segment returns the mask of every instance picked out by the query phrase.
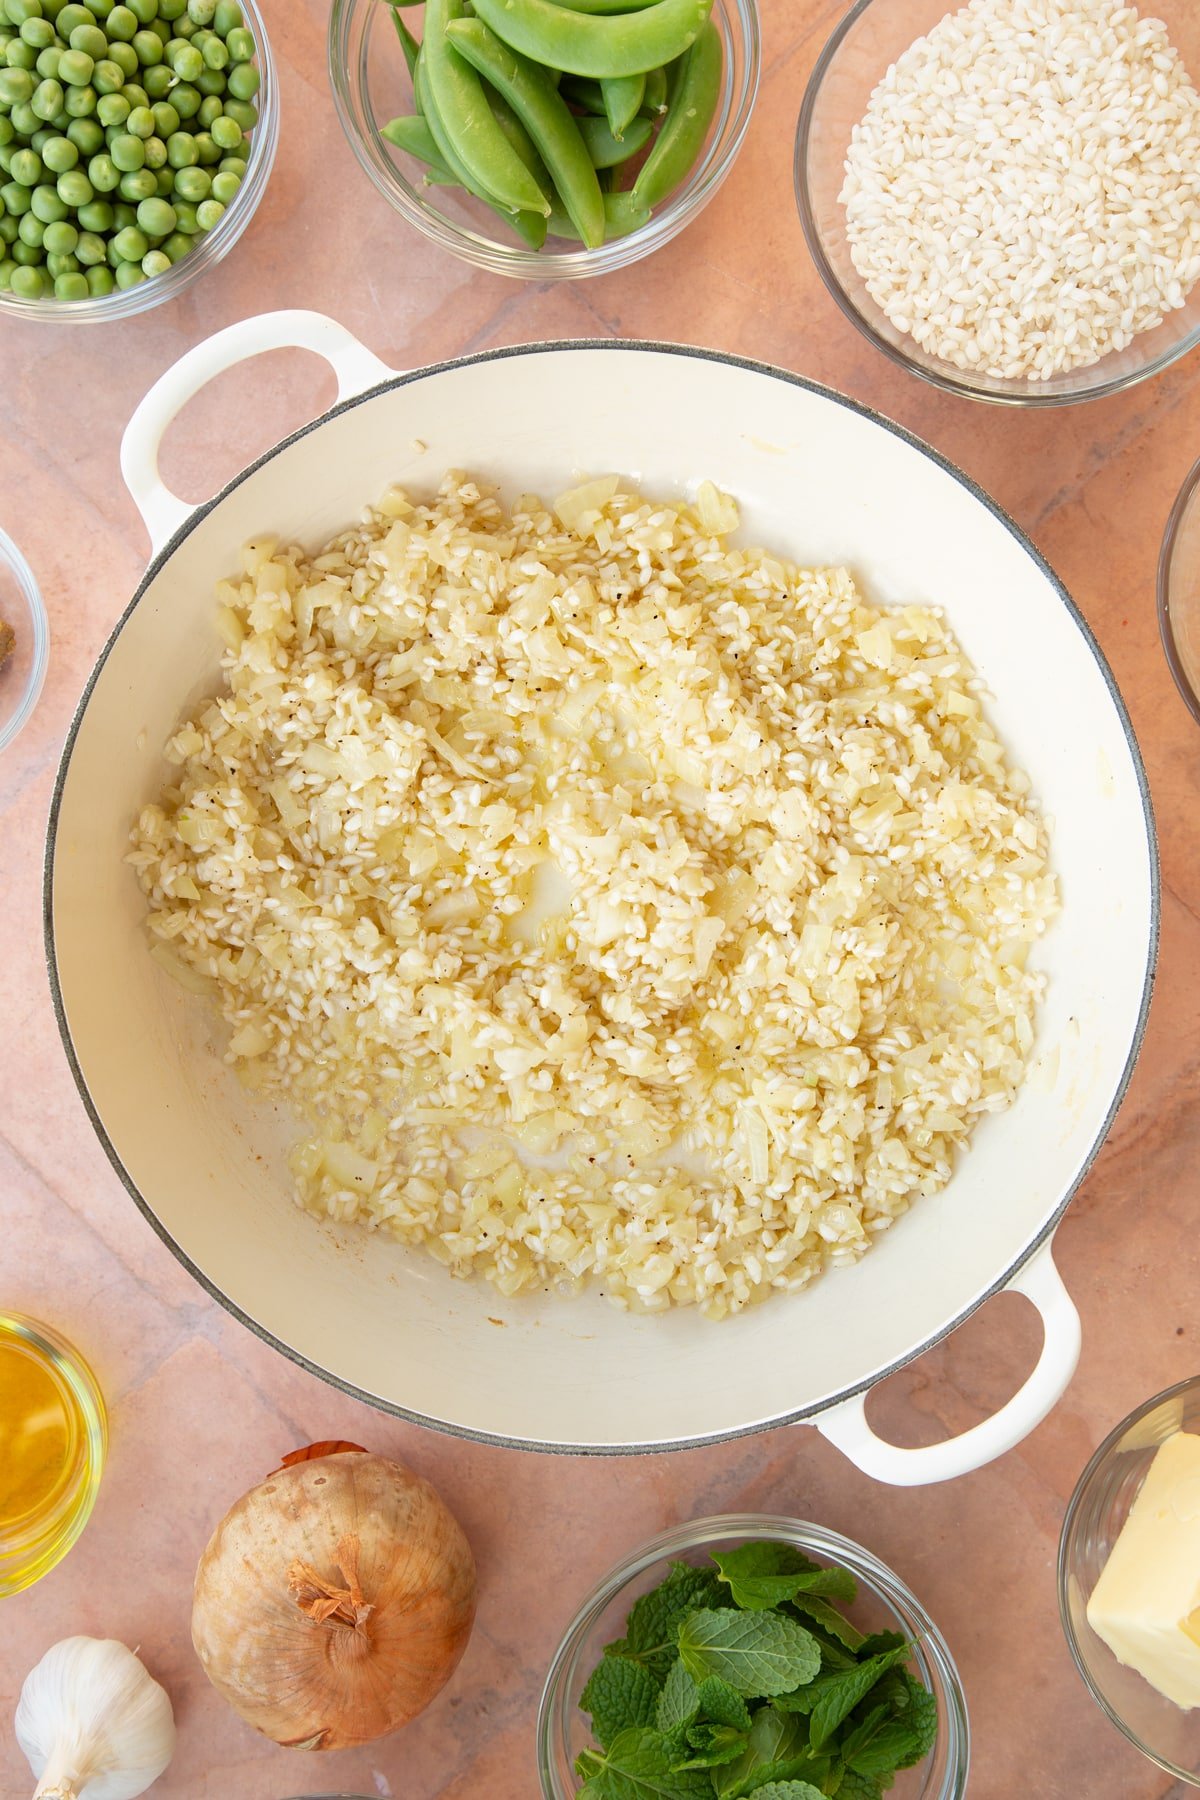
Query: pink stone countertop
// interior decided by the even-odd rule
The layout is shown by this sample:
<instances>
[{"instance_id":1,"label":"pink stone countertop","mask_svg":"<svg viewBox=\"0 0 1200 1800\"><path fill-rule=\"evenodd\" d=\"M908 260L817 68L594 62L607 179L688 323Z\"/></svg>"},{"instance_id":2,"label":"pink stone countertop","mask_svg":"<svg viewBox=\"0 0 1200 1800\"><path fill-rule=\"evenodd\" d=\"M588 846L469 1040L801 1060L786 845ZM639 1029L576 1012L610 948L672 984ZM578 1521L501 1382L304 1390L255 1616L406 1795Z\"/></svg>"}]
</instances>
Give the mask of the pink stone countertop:
<instances>
[{"instance_id":1,"label":"pink stone countertop","mask_svg":"<svg viewBox=\"0 0 1200 1800\"><path fill-rule=\"evenodd\" d=\"M805 78L841 6L834 0L765 0L765 83L745 149L726 187L688 233L650 260L593 283L538 286L477 274L419 239L373 193L341 137L326 88L323 5L316 0L266 0L284 94L279 160L261 212L229 259L179 302L102 330L0 325L0 517L29 556L50 608L54 660L37 717L0 763L0 1301L58 1323L93 1357L112 1409L112 1456L91 1526L67 1560L32 1590L0 1603L0 1800L22 1800L33 1788L10 1728L19 1683L45 1647L72 1631L117 1636L136 1646L173 1695L181 1733L175 1763L153 1791L164 1800L273 1800L324 1787L413 1800L535 1800L533 1721L544 1670L581 1593L628 1548L674 1521L735 1507L779 1511L826 1523L862 1541L898 1569L944 1629L965 1679L975 1736L972 1800L1162 1800L1178 1791L1107 1726L1073 1671L1057 1620L1053 1567L1062 1509L1089 1451L1126 1409L1198 1367L1200 1269L1196 1231L1200 1135L1200 735L1175 694L1156 637L1153 572L1166 513L1200 445L1200 361L1110 402L1030 414L992 410L938 394L890 365L856 334L821 288L803 244L791 194L791 137ZM895 1493L870 1483L809 1428L786 1429L717 1448L618 1462L545 1457L463 1443L378 1416L292 1366L211 1303L136 1213L92 1136L60 1052L42 961L40 903L42 837L53 773L71 711L97 650L140 576L148 545L117 471L120 429L150 382L198 337L254 311L284 305L326 309L397 367L521 340L603 335L678 338L770 360L848 391L930 439L991 492L1035 538L1077 598L1114 666L1146 754L1162 838L1164 906L1160 977L1141 1063L1108 1143L1058 1235L1059 1262L1085 1320L1082 1366L1060 1407L1026 1442L991 1468L948 1487ZM227 1505L299 1442L351 1437L408 1459L436 1483L471 1535L482 1575L478 1629L454 1681L422 1719L372 1750L320 1758L275 1749L242 1726L206 1685L188 1642L189 1587L200 1548ZM291 352L263 358L211 387L172 430L163 466L180 491L197 499L333 397L327 370ZM993 1410L1029 1371L1037 1346L1031 1309L1005 1297L885 1388L873 1413L900 1441L929 1442Z\"/></svg>"}]
</instances>

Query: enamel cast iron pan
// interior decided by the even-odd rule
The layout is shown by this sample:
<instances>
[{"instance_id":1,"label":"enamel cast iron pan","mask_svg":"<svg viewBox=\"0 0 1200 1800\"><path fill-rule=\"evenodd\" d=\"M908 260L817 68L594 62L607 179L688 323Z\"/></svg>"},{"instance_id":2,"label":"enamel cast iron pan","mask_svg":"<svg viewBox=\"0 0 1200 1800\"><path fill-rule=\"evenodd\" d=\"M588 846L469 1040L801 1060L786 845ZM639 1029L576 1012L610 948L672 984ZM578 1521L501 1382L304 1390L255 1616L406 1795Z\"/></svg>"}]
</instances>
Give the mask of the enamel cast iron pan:
<instances>
[{"instance_id":1,"label":"enamel cast iron pan","mask_svg":"<svg viewBox=\"0 0 1200 1800\"><path fill-rule=\"evenodd\" d=\"M1060 1398L1078 1358L1079 1319L1051 1260L1052 1233L1105 1136L1130 1075L1149 1002L1159 911L1153 823L1142 762L1115 682L1084 620L1036 549L974 484L920 441L849 400L778 369L675 345L572 342L503 350L396 374L330 319L287 311L233 325L187 353L149 392L126 431L121 463L154 545L149 570L101 654L69 733L52 805L44 886L47 948L60 1029L82 1097L110 1159L140 1210L212 1296L304 1367L393 1413L470 1437L555 1450L622 1452L689 1446L791 1421L810 1421L870 1475L908 1485L974 1469L1019 1441ZM251 534L319 544L395 481L428 491L452 466L552 498L579 475L618 471L667 497L706 477L742 502L745 537L813 563L847 563L874 600L942 605L991 692L994 723L1050 815L1063 912L1036 952L1050 979L1029 1078L1009 1112L983 1120L947 1189L917 1202L859 1264L716 1325L690 1310L632 1318L598 1296L502 1299L488 1284L455 1281L426 1254L312 1220L293 1205L284 1158L290 1124L249 1097L220 1062L219 1030L205 1006L173 985L146 953L139 888L123 857L133 816L161 785L161 750L183 711L215 686L219 666L211 589ZM263 350L296 345L325 355L339 378L339 401L194 510L169 492L157 473L157 446L176 412L212 376ZM1008 1286L1026 1295L1043 1315L1044 1345L1033 1374L998 1414L946 1444L911 1451L882 1443L865 1421L871 1386L945 1336L988 1297Z\"/></svg>"}]
</instances>

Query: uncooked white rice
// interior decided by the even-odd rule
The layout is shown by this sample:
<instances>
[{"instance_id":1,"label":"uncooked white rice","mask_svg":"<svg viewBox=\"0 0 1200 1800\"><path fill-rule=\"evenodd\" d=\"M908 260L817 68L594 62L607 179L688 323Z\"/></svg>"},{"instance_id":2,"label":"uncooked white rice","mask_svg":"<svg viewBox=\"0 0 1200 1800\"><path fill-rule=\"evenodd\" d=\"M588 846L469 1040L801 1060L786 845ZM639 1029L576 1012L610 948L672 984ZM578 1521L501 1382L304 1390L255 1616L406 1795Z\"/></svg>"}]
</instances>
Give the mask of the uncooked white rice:
<instances>
[{"instance_id":1,"label":"uncooked white rice","mask_svg":"<svg viewBox=\"0 0 1200 1800\"><path fill-rule=\"evenodd\" d=\"M979 683L939 613L917 605L882 613L864 604L845 569L801 570L762 550L731 547L737 507L706 483L695 503L649 504L608 478L563 495L554 511L528 496L509 515L482 484L452 474L428 505L395 491L317 556L262 540L245 549L243 577L219 587L224 686L171 740L172 785L139 816L131 855L147 897L154 952L179 980L214 996L230 1029L228 1056L252 1086L285 1100L309 1125L291 1160L303 1205L422 1245L457 1274L483 1273L505 1292L596 1283L620 1304L646 1309L693 1302L717 1317L855 1257L919 1195L943 1186L978 1116L1007 1107L1023 1075L1041 983L1025 956L1057 904L1040 815L982 713Z\"/></svg>"},{"instance_id":2,"label":"uncooked white rice","mask_svg":"<svg viewBox=\"0 0 1200 1800\"><path fill-rule=\"evenodd\" d=\"M1110 0L974 0L912 44L880 82L851 138L842 197L853 264L889 320L929 353L965 371L1008 379L1043 378L1096 363L1183 306L1200 273L1200 99L1161 22Z\"/></svg>"}]
</instances>

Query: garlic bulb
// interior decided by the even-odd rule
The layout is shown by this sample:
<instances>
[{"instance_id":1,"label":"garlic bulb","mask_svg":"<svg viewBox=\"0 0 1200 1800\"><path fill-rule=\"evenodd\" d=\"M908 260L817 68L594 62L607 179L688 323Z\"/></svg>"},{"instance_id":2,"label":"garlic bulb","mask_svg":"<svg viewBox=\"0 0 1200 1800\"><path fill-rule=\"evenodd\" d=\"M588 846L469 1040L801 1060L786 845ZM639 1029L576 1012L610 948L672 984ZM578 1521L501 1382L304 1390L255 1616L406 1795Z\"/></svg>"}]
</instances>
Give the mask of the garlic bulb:
<instances>
[{"instance_id":1,"label":"garlic bulb","mask_svg":"<svg viewBox=\"0 0 1200 1800\"><path fill-rule=\"evenodd\" d=\"M39 1781L33 1800L137 1800L168 1766L175 1747L175 1727L170 1699L131 1650L119 1642L78 1636L60 1641L49 1650L25 1679L14 1722L17 1739Z\"/></svg>"}]
</instances>

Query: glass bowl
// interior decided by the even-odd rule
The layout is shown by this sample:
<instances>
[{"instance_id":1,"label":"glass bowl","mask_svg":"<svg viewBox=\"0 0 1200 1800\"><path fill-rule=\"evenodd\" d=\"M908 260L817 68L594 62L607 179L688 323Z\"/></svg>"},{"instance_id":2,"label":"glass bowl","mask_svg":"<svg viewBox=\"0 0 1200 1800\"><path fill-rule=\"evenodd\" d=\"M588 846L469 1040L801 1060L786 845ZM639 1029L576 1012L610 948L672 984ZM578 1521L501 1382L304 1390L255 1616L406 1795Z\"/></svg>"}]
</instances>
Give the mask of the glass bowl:
<instances>
[{"instance_id":1,"label":"glass bowl","mask_svg":"<svg viewBox=\"0 0 1200 1800\"><path fill-rule=\"evenodd\" d=\"M0 1598L27 1588L58 1564L77 1540L91 1514L100 1482L107 1451L107 1419L103 1398L92 1370L76 1349L52 1327L18 1313L0 1311L0 1349L28 1360L52 1384L62 1411L66 1441L56 1482L33 1506L15 1516L0 1518Z\"/></svg>"},{"instance_id":2,"label":"glass bowl","mask_svg":"<svg viewBox=\"0 0 1200 1800\"><path fill-rule=\"evenodd\" d=\"M578 1791L574 1760L592 1742L587 1720L577 1702L606 1644L621 1636L632 1602L664 1580L670 1560L704 1563L711 1552L731 1549L751 1539L787 1543L823 1563L836 1563L850 1570L859 1584L859 1594L848 1614L863 1631L898 1630L915 1642L912 1665L938 1702L938 1739L928 1758L918 1767L899 1773L888 1800L960 1800L967 1792L970 1738L965 1698L951 1654L935 1625L897 1576L863 1547L825 1528L779 1516L734 1513L681 1525L652 1539L621 1562L582 1603L553 1660L542 1695L537 1726L539 1766L544 1800L571 1800Z\"/></svg>"},{"instance_id":3,"label":"glass bowl","mask_svg":"<svg viewBox=\"0 0 1200 1800\"><path fill-rule=\"evenodd\" d=\"M1042 380L1008 379L967 373L923 350L911 336L898 330L874 301L851 259L839 196L852 129L863 116L872 90L909 45L958 7L946 0L856 0L834 31L815 66L802 103L795 144L794 177L796 198L805 238L821 276L840 309L876 347L895 362L941 388L969 398L1014 406L1056 406L1114 394L1166 369L1200 343L1200 283L1193 289L1187 303L1154 329L1137 336L1128 347L1093 364ZM1200 80L1200 10L1192 0L1157 0L1146 12L1164 21L1194 80Z\"/></svg>"},{"instance_id":4,"label":"glass bowl","mask_svg":"<svg viewBox=\"0 0 1200 1800\"><path fill-rule=\"evenodd\" d=\"M247 169L237 193L214 228L200 238L196 248L167 271L130 289L74 301L23 298L8 292L0 292L0 321L6 317L74 324L104 322L129 317L176 298L225 257L244 233L260 203L274 164L279 131L279 101L278 78L262 13L256 0L240 0L247 23L255 38L261 83L255 102L260 117L248 139Z\"/></svg>"},{"instance_id":5,"label":"glass bowl","mask_svg":"<svg viewBox=\"0 0 1200 1800\"><path fill-rule=\"evenodd\" d=\"M1086 1606L1159 1446L1177 1430L1200 1431L1200 1378L1190 1378L1156 1396L1125 1418L1100 1445L1078 1481L1064 1520L1059 1548L1058 1585L1061 1617L1070 1652L1090 1692L1106 1715L1145 1756L1179 1781L1200 1789L1200 1710L1184 1711L1162 1696L1135 1671L1122 1665L1087 1623Z\"/></svg>"},{"instance_id":6,"label":"glass bowl","mask_svg":"<svg viewBox=\"0 0 1200 1800\"><path fill-rule=\"evenodd\" d=\"M712 16L720 32L725 52L721 96L705 148L686 178L643 228L594 249L568 248L564 239L548 240L562 247L536 251L525 245L485 205L458 190L423 186L420 164L382 138L378 126L414 108L412 83L386 7L377 0L333 0L328 31L328 64L336 109L356 159L389 204L427 237L477 267L506 275L540 280L581 278L623 268L672 240L704 208L728 174L742 144L757 93L760 70L760 34L756 0L714 0Z\"/></svg>"},{"instance_id":7,"label":"glass bowl","mask_svg":"<svg viewBox=\"0 0 1200 1800\"><path fill-rule=\"evenodd\" d=\"M15 645L10 658L0 666L0 753L12 742L33 713L45 679L49 653L49 633L46 613L32 570L12 539L0 528L0 621L5 621L14 633Z\"/></svg>"},{"instance_id":8,"label":"glass bowl","mask_svg":"<svg viewBox=\"0 0 1200 1800\"><path fill-rule=\"evenodd\" d=\"M1194 718L1200 723L1200 505L1197 498L1200 487L1200 460L1189 473L1173 509L1164 538L1158 569L1158 613L1161 637L1169 665L1181 695Z\"/></svg>"}]
</instances>

